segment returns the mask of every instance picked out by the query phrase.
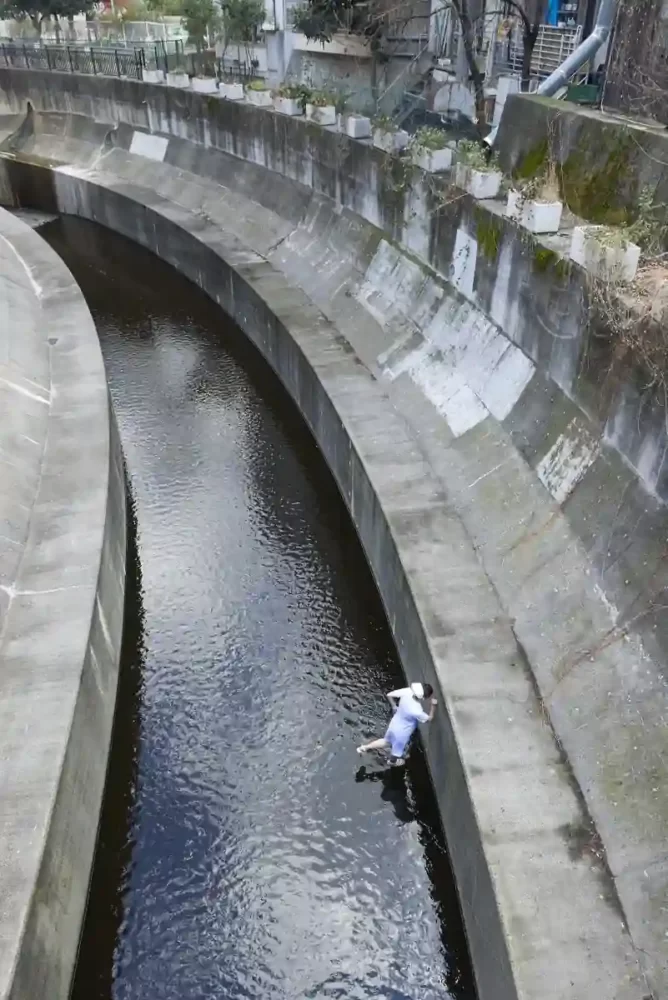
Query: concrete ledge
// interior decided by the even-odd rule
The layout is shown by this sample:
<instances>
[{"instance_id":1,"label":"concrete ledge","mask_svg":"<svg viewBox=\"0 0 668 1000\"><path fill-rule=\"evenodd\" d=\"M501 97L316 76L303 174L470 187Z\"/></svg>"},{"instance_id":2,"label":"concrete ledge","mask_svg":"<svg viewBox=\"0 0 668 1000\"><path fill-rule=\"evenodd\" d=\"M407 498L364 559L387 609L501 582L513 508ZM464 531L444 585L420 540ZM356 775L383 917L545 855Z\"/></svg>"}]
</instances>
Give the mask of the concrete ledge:
<instances>
[{"instance_id":1,"label":"concrete ledge","mask_svg":"<svg viewBox=\"0 0 668 1000\"><path fill-rule=\"evenodd\" d=\"M68 998L86 902L114 712L123 614L125 562L125 491L121 450L110 406L103 363L93 321L75 282L57 255L24 223L0 209L0 691L0 996L7 999Z\"/></svg>"},{"instance_id":2,"label":"concrete ledge","mask_svg":"<svg viewBox=\"0 0 668 1000\"><path fill-rule=\"evenodd\" d=\"M230 230L131 181L110 182L85 171L65 170L49 175L55 201L62 211L96 220L141 243L191 278L232 316L270 362L299 407L327 459L352 515L377 582L408 678L432 677L444 695L445 707L428 733L427 750L458 885L481 1000L513 1000L517 998L641 1000L647 992L633 946L616 906L614 889L605 871L586 850L587 822L507 619L456 514L404 420L380 383L359 360L341 335L304 294Z\"/></svg>"},{"instance_id":3,"label":"concrete ledge","mask_svg":"<svg viewBox=\"0 0 668 1000\"><path fill-rule=\"evenodd\" d=\"M594 223L617 225L635 219L639 194L645 189L650 192L656 205L664 205L668 199L668 135L665 126L588 108L555 99L524 94L512 94L505 103L497 141L502 168L509 174L516 172L523 176L533 176L546 165L549 145L551 158L558 166L565 202L575 214Z\"/></svg>"}]
</instances>

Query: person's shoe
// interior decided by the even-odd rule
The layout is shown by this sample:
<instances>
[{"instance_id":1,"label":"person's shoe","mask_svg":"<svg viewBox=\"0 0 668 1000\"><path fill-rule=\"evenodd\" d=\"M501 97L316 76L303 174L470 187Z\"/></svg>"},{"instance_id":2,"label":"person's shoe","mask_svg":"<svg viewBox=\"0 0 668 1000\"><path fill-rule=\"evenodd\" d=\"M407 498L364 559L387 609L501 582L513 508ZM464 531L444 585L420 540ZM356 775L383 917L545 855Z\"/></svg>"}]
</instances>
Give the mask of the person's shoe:
<instances>
[{"instance_id":1,"label":"person's shoe","mask_svg":"<svg viewBox=\"0 0 668 1000\"><path fill-rule=\"evenodd\" d=\"M399 767L405 765L405 758L399 757L391 757L390 762L391 766Z\"/></svg>"}]
</instances>

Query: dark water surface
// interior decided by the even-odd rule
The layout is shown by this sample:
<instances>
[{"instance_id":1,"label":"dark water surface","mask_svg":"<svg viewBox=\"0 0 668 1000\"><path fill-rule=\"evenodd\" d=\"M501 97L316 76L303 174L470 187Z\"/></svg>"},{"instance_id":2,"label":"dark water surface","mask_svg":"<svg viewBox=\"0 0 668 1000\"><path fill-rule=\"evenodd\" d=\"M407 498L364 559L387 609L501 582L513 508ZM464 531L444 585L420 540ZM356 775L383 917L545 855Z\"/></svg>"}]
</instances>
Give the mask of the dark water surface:
<instances>
[{"instance_id":1,"label":"dark water surface","mask_svg":"<svg viewBox=\"0 0 668 1000\"><path fill-rule=\"evenodd\" d=\"M77 220L61 220L40 229L70 267L85 293L98 325L128 467L136 520L136 547L132 555L119 707L101 834L74 995L75 1000L297 1000L301 998L420 1000L474 997L455 894L429 779L421 752L413 752L408 769L360 781L355 743L384 729L389 714L382 694L402 680L382 608L343 504L323 461L282 388L227 318L188 282L148 253L107 231Z\"/></svg>"}]
</instances>

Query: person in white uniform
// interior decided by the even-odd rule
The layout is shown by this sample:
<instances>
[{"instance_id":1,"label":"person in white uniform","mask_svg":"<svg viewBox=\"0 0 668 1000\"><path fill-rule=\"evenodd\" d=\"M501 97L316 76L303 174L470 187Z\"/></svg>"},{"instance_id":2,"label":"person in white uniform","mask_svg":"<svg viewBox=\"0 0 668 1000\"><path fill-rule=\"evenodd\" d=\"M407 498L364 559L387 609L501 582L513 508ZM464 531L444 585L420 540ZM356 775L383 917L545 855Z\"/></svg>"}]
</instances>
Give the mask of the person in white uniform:
<instances>
[{"instance_id":1,"label":"person in white uniform","mask_svg":"<svg viewBox=\"0 0 668 1000\"><path fill-rule=\"evenodd\" d=\"M437 701L433 696L433 688L430 684L413 683L408 687L390 692L386 695L394 711L394 715L384 736L369 743L360 745L356 750L360 755L372 750L390 750L393 765L400 765L404 763L406 748L418 724L430 722L433 718ZM431 703L429 713L424 710L422 702L427 700Z\"/></svg>"}]
</instances>

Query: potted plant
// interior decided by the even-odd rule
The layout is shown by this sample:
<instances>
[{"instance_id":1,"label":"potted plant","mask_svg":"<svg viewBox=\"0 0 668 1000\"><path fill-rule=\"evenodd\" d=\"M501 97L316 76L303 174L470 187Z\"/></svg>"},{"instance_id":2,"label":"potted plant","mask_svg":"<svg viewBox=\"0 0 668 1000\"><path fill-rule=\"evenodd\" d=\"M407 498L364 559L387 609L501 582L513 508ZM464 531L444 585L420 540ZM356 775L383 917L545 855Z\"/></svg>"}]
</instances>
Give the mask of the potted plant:
<instances>
[{"instance_id":1,"label":"potted plant","mask_svg":"<svg viewBox=\"0 0 668 1000\"><path fill-rule=\"evenodd\" d=\"M257 106L268 107L272 107L272 99L271 90L264 80L260 79L256 79L251 81L246 87L245 94L248 102Z\"/></svg>"},{"instance_id":2,"label":"potted plant","mask_svg":"<svg viewBox=\"0 0 668 1000\"><path fill-rule=\"evenodd\" d=\"M630 239L627 228L599 225L576 226L573 230L569 255L572 260L584 268L595 277L623 282L630 282L635 278L640 256L640 247Z\"/></svg>"},{"instance_id":3,"label":"potted plant","mask_svg":"<svg viewBox=\"0 0 668 1000\"><path fill-rule=\"evenodd\" d=\"M202 73L192 78L191 82L192 90L197 93L207 94L218 93L218 82L215 75L206 75Z\"/></svg>"},{"instance_id":4,"label":"potted plant","mask_svg":"<svg viewBox=\"0 0 668 1000\"><path fill-rule=\"evenodd\" d=\"M455 181L457 185L465 190L477 200L494 198L498 195L503 175L497 166L496 156L489 156L480 143L468 140L463 140L457 144L456 155L457 159Z\"/></svg>"},{"instance_id":5,"label":"potted plant","mask_svg":"<svg viewBox=\"0 0 668 1000\"><path fill-rule=\"evenodd\" d=\"M413 159L416 165L428 172L437 172L450 169L453 161L453 148L447 144L450 140L448 134L444 129L424 126L418 130L410 143Z\"/></svg>"},{"instance_id":6,"label":"potted plant","mask_svg":"<svg viewBox=\"0 0 668 1000\"><path fill-rule=\"evenodd\" d=\"M229 78L222 81L219 85L219 92L223 98L234 101L240 101L244 99L244 88L242 83Z\"/></svg>"},{"instance_id":7,"label":"potted plant","mask_svg":"<svg viewBox=\"0 0 668 1000\"><path fill-rule=\"evenodd\" d=\"M554 166L550 164L546 172L527 181L516 182L509 191L505 215L518 221L532 233L556 233L560 225L563 207L560 197L559 184Z\"/></svg>"},{"instance_id":8,"label":"potted plant","mask_svg":"<svg viewBox=\"0 0 668 1000\"><path fill-rule=\"evenodd\" d=\"M312 92L309 97L306 103L305 108L307 119L314 121L321 125L326 126L336 125L337 116L336 97L324 92Z\"/></svg>"},{"instance_id":9,"label":"potted plant","mask_svg":"<svg viewBox=\"0 0 668 1000\"><path fill-rule=\"evenodd\" d=\"M306 103L310 95L308 89L300 84L283 84L273 95L273 101L276 111L287 116L298 116L303 114Z\"/></svg>"},{"instance_id":10,"label":"potted plant","mask_svg":"<svg viewBox=\"0 0 668 1000\"><path fill-rule=\"evenodd\" d=\"M166 82L168 86L182 88L189 88L190 80L188 73L183 66L176 66L174 70L167 72Z\"/></svg>"},{"instance_id":11,"label":"potted plant","mask_svg":"<svg viewBox=\"0 0 668 1000\"><path fill-rule=\"evenodd\" d=\"M409 135L396 124L389 116L382 115L373 120L373 145L387 153L395 153L400 151L408 145L409 139Z\"/></svg>"}]
</instances>

